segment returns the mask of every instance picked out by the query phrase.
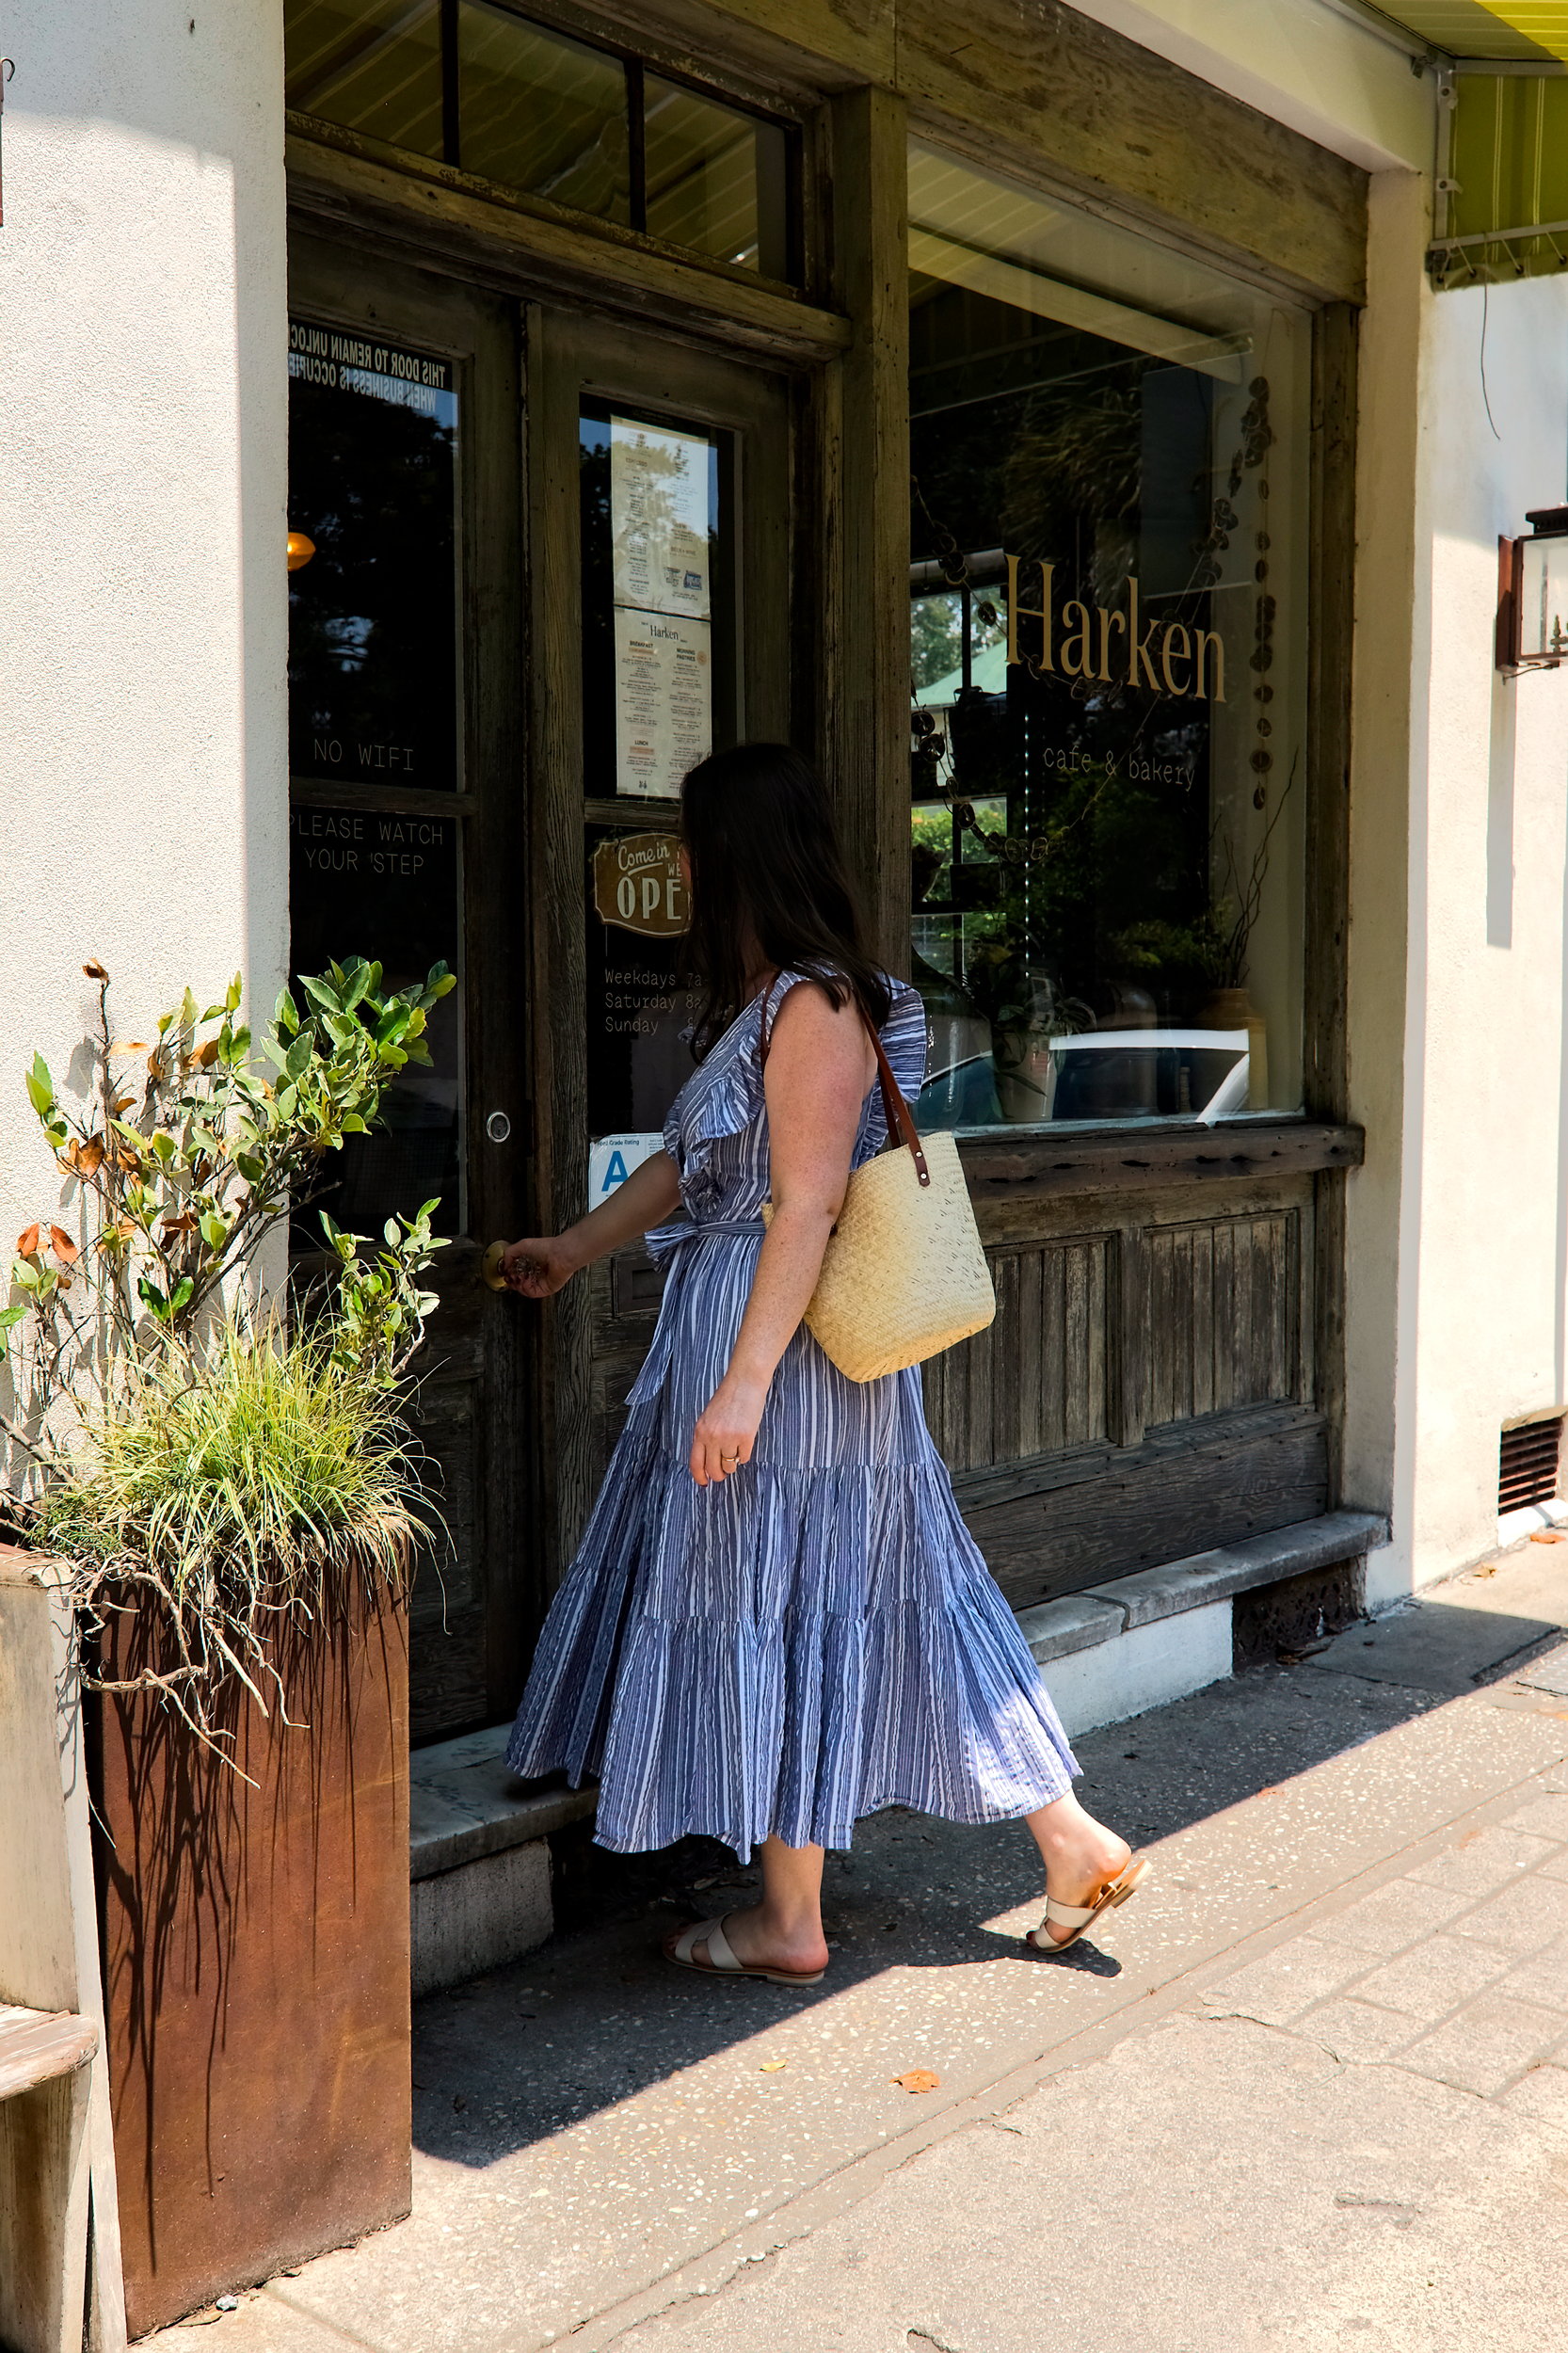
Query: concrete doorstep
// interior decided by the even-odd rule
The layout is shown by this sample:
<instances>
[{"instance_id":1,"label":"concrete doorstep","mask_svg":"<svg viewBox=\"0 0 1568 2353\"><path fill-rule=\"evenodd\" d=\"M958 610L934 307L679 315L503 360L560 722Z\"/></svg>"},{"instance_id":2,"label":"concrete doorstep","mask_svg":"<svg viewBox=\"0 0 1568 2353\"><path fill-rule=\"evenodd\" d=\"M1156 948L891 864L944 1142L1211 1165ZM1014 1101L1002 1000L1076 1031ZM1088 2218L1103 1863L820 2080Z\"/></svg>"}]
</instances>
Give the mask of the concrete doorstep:
<instances>
[{"instance_id":1,"label":"concrete doorstep","mask_svg":"<svg viewBox=\"0 0 1568 2353\"><path fill-rule=\"evenodd\" d=\"M1102 1584L1019 1613L1019 1622L1070 1737L1133 1717L1208 1687L1234 1672L1238 1599L1294 1585L1315 1574L1340 1568L1346 1573L1331 1592L1341 1624L1360 1613L1368 1552L1387 1543L1387 1522L1371 1513L1338 1512ZM1290 1629L1304 1641L1325 1633L1323 1608L1302 1595L1307 1617Z\"/></svg>"},{"instance_id":2,"label":"concrete doorstep","mask_svg":"<svg viewBox=\"0 0 1568 2353\"><path fill-rule=\"evenodd\" d=\"M825 1879L832 1969L814 1993L679 1975L658 1960L657 1936L680 1917L744 1904L756 1879L698 1840L615 1882L599 1913L517 1962L418 2006L415 2041L415 2211L408 2221L246 2296L221 2324L232 2353L529 2353L564 2343L595 2353L1200 2353L1216 2329L1246 2353L1334 2353L1363 2345L1395 2353L1509 2353L1555 2341L1568 2231L1568 1547L1526 1547L1290 1665L1266 1665L1080 1741L1086 1801L1153 1858L1150 1884L1060 1961L1034 1957L1020 1936L1039 1916L1038 1862L1016 1824L972 1830L894 1811L871 1821ZM169 2353L212 2345L184 2327L157 2341Z\"/></svg>"},{"instance_id":3,"label":"concrete doorstep","mask_svg":"<svg viewBox=\"0 0 1568 2353\"><path fill-rule=\"evenodd\" d=\"M412 1990L415 1996L460 1982L532 1949L550 1936L553 1924L550 1834L595 1813L594 1790L536 1789L517 1781L504 1763L508 1727L497 1727L416 1751L410 1764Z\"/></svg>"}]
</instances>

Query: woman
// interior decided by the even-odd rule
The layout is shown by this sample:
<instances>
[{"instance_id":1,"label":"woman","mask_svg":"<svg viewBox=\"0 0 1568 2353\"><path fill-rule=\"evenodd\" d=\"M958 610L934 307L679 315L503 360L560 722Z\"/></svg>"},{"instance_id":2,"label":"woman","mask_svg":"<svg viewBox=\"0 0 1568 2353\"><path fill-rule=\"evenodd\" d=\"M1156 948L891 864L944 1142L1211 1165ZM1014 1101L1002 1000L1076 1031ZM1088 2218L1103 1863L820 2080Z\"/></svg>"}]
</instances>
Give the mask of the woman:
<instances>
[{"instance_id":1,"label":"woman","mask_svg":"<svg viewBox=\"0 0 1568 2353\"><path fill-rule=\"evenodd\" d=\"M761 1859L761 1902L668 1938L665 1956L684 1967L811 1986L828 1963L819 1904L825 1846L847 1847L858 1817L896 1803L966 1822L1025 1818L1046 1862L1047 1916L1030 1941L1048 1952L1069 1945L1098 1911L1127 1898L1145 1866L1070 1794L1077 1764L1012 1614L966 1531L923 1419L918 1369L858 1385L834 1369L801 1323L850 1174L888 1141L868 1023L876 1026L901 1087L912 1100L924 1077L925 1022L920 997L868 958L823 787L791 749L760 744L714 755L688 775L682 796L683 854L694 915L688 951L706 995L693 1042L698 1066L675 1100L660 1152L565 1234L511 1244L505 1275L524 1297L545 1299L583 1267L642 1233L669 1272L655 1337L579 1554L548 1618L507 1753L514 1772L600 1777L598 1840L617 1852L654 1849L698 1832Z\"/></svg>"}]
</instances>

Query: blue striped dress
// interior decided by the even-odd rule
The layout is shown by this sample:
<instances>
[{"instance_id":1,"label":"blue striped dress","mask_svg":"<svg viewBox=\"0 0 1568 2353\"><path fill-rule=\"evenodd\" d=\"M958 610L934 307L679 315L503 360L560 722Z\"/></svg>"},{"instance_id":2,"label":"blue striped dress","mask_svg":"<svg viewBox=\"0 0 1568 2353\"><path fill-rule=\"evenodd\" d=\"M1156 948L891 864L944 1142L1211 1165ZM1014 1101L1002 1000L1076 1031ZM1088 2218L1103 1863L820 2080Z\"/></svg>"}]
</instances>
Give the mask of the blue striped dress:
<instances>
[{"instance_id":1,"label":"blue striped dress","mask_svg":"<svg viewBox=\"0 0 1568 2353\"><path fill-rule=\"evenodd\" d=\"M524 1778L564 1769L573 1784L599 1777L598 1842L616 1851L651 1850L696 1832L718 1837L744 1859L771 1833L789 1845L849 1846L856 1818L895 1804L970 1823L1019 1817L1064 1794L1078 1768L1016 1622L964 1526L923 1417L919 1368L859 1385L840 1374L802 1325L776 1369L751 1460L721 1483L699 1488L687 1467L694 1425L727 1369L754 1277L770 1185L768 1127L759 1054L760 1000L741 1014L678 1095L663 1139L678 1166L684 1217L647 1238L669 1271L657 1329L579 1553L550 1610L508 1748L510 1769ZM912 1101L923 1079L925 1012L916 991L898 982L883 1041L901 1085ZM887 1142L880 1089L871 1088L855 1150L856 1167ZM784 974L770 992L775 1009L799 975Z\"/></svg>"}]
</instances>

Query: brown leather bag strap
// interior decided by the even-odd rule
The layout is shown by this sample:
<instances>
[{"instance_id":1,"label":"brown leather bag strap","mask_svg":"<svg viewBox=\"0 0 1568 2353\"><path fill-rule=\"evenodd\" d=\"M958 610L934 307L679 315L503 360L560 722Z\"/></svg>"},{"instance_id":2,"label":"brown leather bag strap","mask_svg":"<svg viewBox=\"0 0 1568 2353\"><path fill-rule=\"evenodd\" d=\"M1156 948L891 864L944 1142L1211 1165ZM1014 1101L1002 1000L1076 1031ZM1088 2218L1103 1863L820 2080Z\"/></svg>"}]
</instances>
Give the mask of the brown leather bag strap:
<instances>
[{"instance_id":1,"label":"brown leather bag strap","mask_svg":"<svg viewBox=\"0 0 1568 2353\"><path fill-rule=\"evenodd\" d=\"M910 1151L920 1187L929 1187L931 1176L920 1138L908 1105L892 1070L880 1035L857 997L855 1002L873 1048L888 1136ZM771 1000L774 983L770 983L764 994L760 1027L759 1067L764 1069L770 1047Z\"/></svg>"}]
</instances>

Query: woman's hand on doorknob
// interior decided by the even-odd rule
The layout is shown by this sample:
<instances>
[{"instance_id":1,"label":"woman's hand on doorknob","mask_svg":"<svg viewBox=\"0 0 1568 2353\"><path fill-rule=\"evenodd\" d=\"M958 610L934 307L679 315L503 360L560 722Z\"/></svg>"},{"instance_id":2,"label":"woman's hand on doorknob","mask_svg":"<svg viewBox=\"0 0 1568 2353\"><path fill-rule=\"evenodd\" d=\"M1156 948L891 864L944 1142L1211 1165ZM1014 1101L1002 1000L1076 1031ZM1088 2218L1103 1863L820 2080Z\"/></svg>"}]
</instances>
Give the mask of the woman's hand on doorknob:
<instances>
[{"instance_id":1,"label":"woman's hand on doorknob","mask_svg":"<svg viewBox=\"0 0 1568 2353\"><path fill-rule=\"evenodd\" d=\"M564 1237L524 1239L507 1245L503 1255L502 1269L506 1287L523 1296L536 1300L546 1299L561 1289L577 1269L577 1262L564 1249Z\"/></svg>"},{"instance_id":2,"label":"woman's hand on doorknob","mask_svg":"<svg viewBox=\"0 0 1568 2353\"><path fill-rule=\"evenodd\" d=\"M668 1153L661 1150L640 1164L604 1201L559 1235L525 1239L508 1245L491 1244L485 1279L492 1280L498 1251L500 1286L539 1302L560 1289L572 1274L666 1220L680 1200L677 1167Z\"/></svg>"}]
</instances>

